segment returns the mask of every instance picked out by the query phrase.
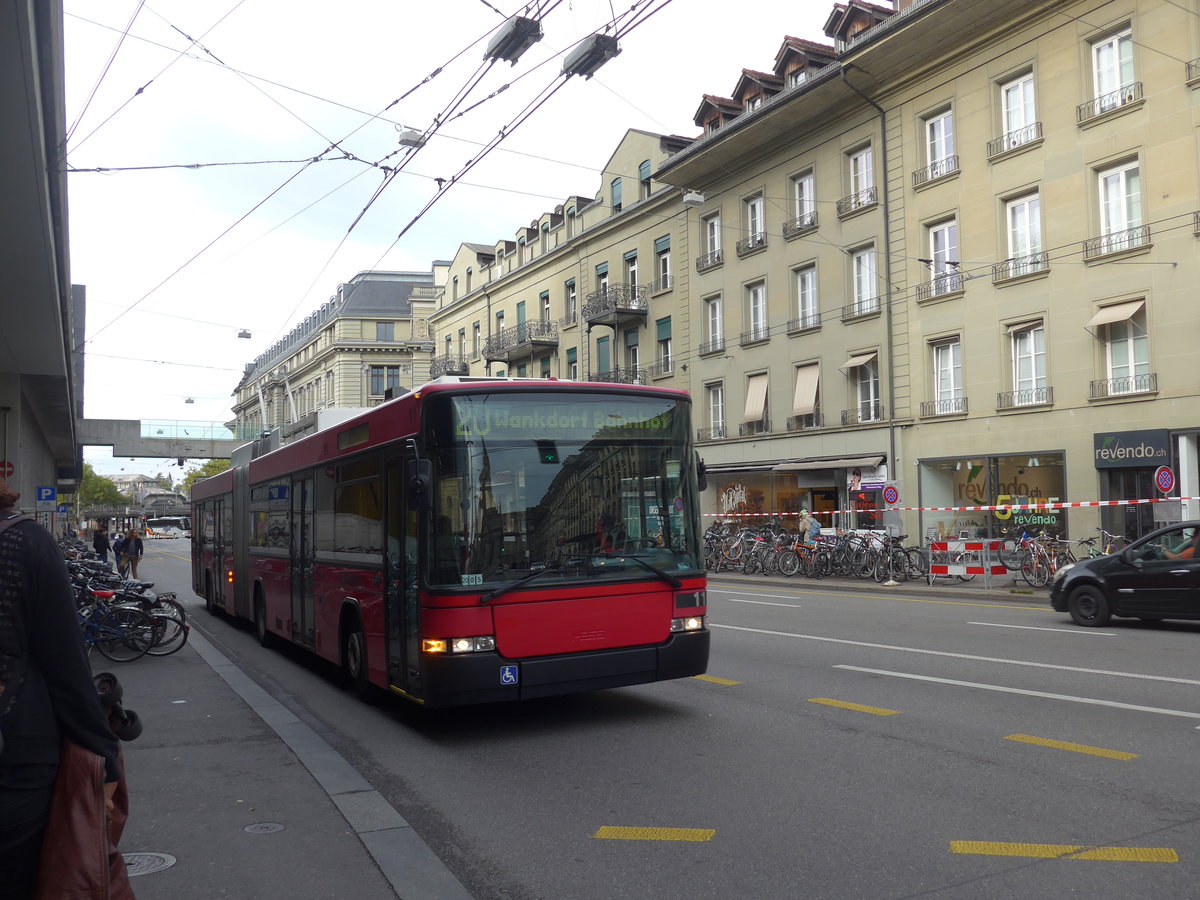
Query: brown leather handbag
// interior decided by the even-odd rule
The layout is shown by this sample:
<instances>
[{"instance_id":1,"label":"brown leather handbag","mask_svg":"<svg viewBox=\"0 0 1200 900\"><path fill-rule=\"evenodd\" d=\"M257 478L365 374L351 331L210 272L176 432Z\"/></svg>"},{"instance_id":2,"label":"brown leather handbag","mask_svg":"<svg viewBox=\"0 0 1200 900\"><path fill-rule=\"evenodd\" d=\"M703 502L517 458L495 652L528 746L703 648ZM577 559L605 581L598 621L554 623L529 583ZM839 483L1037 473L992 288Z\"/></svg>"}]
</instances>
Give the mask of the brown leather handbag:
<instances>
[{"instance_id":1,"label":"brown leather handbag","mask_svg":"<svg viewBox=\"0 0 1200 900\"><path fill-rule=\"evenodd\" d=\"M114 813L106 814L104 794L104 760L98 755L64 738L38 873L37 900L135 900L123 857L116 847L128 816L128 799L122 756L121 761L122 776L114 795Z\"/></svg>"}]
</instances>

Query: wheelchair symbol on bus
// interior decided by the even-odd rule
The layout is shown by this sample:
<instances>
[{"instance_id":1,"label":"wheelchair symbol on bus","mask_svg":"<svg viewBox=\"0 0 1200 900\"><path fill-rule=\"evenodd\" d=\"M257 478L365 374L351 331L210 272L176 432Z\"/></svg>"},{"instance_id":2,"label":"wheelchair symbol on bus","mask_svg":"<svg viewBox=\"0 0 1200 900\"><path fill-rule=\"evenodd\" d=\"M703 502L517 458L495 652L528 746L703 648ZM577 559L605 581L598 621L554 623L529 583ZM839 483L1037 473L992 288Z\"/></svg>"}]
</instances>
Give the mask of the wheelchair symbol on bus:
<instances>
[{"instance_id":1,"label":"wheelchair symbol on bus","mask_svg":"<svg viewBox=\"0 0 1200 900\"><path fill-rule=\"evenodd\" d=\"M516 685L518 682L518 667L515 665L506 665L500 667L500 685Z\"/></svg>"}]
</instances>

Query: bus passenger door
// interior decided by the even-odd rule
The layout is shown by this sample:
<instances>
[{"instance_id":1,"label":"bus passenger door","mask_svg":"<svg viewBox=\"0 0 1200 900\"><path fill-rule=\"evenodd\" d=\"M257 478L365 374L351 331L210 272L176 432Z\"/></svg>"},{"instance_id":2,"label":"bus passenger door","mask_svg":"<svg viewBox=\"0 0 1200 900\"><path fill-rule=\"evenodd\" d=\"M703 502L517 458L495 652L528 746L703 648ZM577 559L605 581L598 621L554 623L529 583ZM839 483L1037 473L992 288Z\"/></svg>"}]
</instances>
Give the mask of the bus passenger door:
<instances>
[{"instance_id":1,"label":"bus passenger door","mask_svg":"<svg viewBox=\"0 0 1200 900\"><path fill-rule=\"evenodd\" d=\"M417 512L410 509L406 499L407 487L407 463L412 454L388 458L385 467L387 502L386 522L387 530L385 570L386 610L385 617L388 683L417 698L423 693L419 676L418 634L419 599L417 589Z\"/></svg>"},{"instance_id":2,"label":"bus passenger door","mask_svg":"<svg viewBox=\"0 0 1200 900\"><path fill-rule=\"evenodd\" d=\"M232 589L227 583L227 573L230 560L228 543L229 537L225 532L224 525L225 518L224 511L227 502L223 499L217 499L211 502L211 528L212 574L213 582L210 588L212 605L217 608L225 608L225 594Z\"/></svg>"},{"instance_id":3,"label":"bus passenger door","mask_svg":"<svg viewBox=\"0 0 1200 900\"><path fill-rule=\"evenodd\" d=\"M293 477L291 485L291 523L290 566L292 637L298 643L312 647L315 641L314 603L313 592L314 556L313 524L314 516L314 480L310 475L305 477Z\"/></svg>"}]
</instances>

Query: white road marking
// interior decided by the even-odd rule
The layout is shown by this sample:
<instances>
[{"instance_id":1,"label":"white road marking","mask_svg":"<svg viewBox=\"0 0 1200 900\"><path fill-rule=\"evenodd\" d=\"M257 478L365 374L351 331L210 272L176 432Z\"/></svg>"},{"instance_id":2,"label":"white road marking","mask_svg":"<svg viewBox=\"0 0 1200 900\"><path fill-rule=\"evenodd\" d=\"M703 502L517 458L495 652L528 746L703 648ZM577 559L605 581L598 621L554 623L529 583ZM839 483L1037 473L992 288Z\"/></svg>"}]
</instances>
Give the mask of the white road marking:
<instances>
[{"instance_id":1,"label":"white road marking","mask_svg":"<svg viewBox=\"0 0 1200 900\"><path fill-rule=\"evenodd\" d=\"M971 688L1093 705L1193 719L1200 719L1200 712L1193 712L1137 705L1105 700L979 683L845 665L835 665L834 668L865 673L965 687Z\"/></svg>"},{"instance_id":2,"label":"white road marking","mask_svg":"<svg viewBox=\"0 0 1200 900\"><path fill-rule=\"evenodd\" d=\"M709 587L708 594L718 593L733 594L740 597L744 596L765 597L781 599L794 599L796 595L783 595L743 591L738 591L715 589Z\"/></svg>"},{"instance_id":3,"label":"white road marking","mask_svg":"<svg viewBox=\"0 0 1200 900\"><path fill-rule=\"evenodd\" d=\"M1044 631L1089 636L1116 636L1116 633L1099 632L1085 628L1075 628L1071 629L1061 628L1052 628L1032 626L1022 626L998 623L993 623L972 621L967 624L994 627Z\"/></svg>"},{"instance_id":4,"label":"white road marking","mask_svg":"<svg viewBox=\"0 0 1200 900\"><path fill-rule=\"evenodd\" d=\"M710 628L724 629L766 635L875 649L887 650L925 655L1036 668L1100 675L1195 686L1200 686L1200 680L1098 669L1002 658L859 641L798 633L794 633L713 623L709 623Z\"/></svg>"},{"instance_id":5,"label":"white road marking","mask_svg":"<svg viewBox=\"0 0 1200 900\"><path fill-rule=\"evenodd\" d=\"M766 601L739 599L730 599L725 602L753 604L798 609L802 608L799 604L780 603L775 603Z\"/></svg>"}]
</instances>

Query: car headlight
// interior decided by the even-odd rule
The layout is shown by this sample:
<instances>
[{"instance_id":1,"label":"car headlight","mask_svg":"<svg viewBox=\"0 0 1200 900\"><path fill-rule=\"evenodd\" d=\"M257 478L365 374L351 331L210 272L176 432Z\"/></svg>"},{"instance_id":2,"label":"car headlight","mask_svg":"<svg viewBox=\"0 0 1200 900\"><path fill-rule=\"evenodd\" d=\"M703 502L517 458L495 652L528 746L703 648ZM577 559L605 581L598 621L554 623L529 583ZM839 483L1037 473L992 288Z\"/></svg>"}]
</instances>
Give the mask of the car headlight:
<instances>
[{"instance_id":1,"label":"car headlight","mask_svg":"<svg viewBox=\"0 0 1200 900\"><path fill-rule=\"evenodd\" d=\"M1071 569L1075 566L1075 563L1069 563L1056 570L1054 577L1054 581L1058 581Z\"/></svg>"},{"instance_id":2,"label":"car headlight","mask_svg":"<svg viewBox=\"0 0 1200 900\"><path fill-rule=\"evenodd\" d=\"M704 617L700 616L694 616L690 617L675 618L671 620L670 631L674 633L681 632L701 631L704 627Z\"/></svg>"}]
</instances>

